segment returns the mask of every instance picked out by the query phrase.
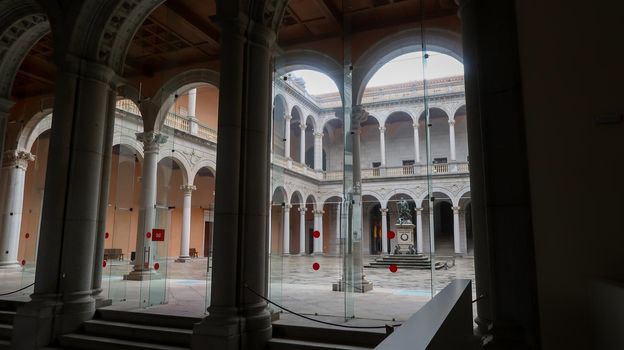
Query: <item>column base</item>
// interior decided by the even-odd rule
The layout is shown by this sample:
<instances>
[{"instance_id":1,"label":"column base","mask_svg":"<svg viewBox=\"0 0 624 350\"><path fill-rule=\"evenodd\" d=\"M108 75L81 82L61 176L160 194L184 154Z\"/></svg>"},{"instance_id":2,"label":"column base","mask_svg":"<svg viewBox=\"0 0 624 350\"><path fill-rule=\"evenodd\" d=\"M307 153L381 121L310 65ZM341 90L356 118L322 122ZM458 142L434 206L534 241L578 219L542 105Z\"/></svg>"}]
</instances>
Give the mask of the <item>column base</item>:
<instances>
[{"instance_id":1,"label":"column base","mask_svg":"<svg viewBox=\"0 0 624 350\"><path fill-rule=\"evenodd\" d=\"M198 324L194 326L191 344L191 350L215 349L226 350L252 349L255 350L264 350L272 334L271 321L271 315L264 304L261 307L252 309L224 308L219 308L211 307L209 310L209 315Z\"/></svg>"},{"instance_id":2,"label":"column base","mask_svg":"<svg viewBox=\"0 0 624 350\"><path fill-rule=\"evenodd\" d=\"M353 292L358 293L365 293L373 290L373 286L372 282L362 279L363 280L358 283L357 281L352 287ZM332 284L332 291L341 291L339 292L345 291L347 286L343 278L337 282Z\"/></svg>"},{"instance_id":3,"label":"column base","mask_svg":"<svg viewBox=\"0 0 624 350\"><path fill-rule=\"evenodd\" d=\"M22 270L22 266L16 261L2 261L4 262L0 262L0 270L3 271L20 271Z\"/></svg>"},{"instance_id":4,"label":"column base","mask_svg":"<svg viewBox=\"0 0 624 350\"><path fill-rule=\"evenodd\" d=\"M33 300L18 308L13 325L12 345L11 349L18 349L33 350L43 348L51 344L61 335L77 331L85 321L92 319L95 313L95 301L90 295L90 291L61 295L53 294L45 295L33 295ZM67 298L65 302L59 301Z\"/></svg>"},{"instance_id":5,"label":"column base","mask_svg":"<svg viewBox=\"0 0 624 350\"><path fill-rule=\"evenodd\" d=\"M181 256L179 257L174 261L180 263L185 263L191 260L190 256Z\"/></svg>"},{"instance_id":6,"label":"column base","mask_svg":"<svg viewBox=\"0 0 624 350\"><path fill-rule=\"evenodd\" d=\"M150 268L149 269L141 270L134 270L132 271L128 274L123 276L123 280L139 281L159 279L162 279L163 277L161 274L157 273L154 269Z\"/></svg>"}]
</instances>

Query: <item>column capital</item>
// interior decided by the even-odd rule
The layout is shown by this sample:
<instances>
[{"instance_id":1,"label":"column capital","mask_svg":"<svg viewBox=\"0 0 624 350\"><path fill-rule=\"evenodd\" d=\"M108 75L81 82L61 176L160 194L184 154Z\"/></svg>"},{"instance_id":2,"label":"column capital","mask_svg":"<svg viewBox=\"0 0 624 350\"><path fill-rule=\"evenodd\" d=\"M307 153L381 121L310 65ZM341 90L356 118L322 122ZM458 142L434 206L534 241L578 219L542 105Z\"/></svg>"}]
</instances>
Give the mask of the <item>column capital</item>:
<instances>
[{"instance_id":1,"label":"column capital","mask_svg":"<svg viewBox=\"0 0 624 350\"><path fill-rule=\"evenodd\" d=\"M453 206L452 209L454 214L458 214L460 210L460 207L458 206Z\"/></svg>"},{"instance_id":2,"label":"column capital","mask_svg":"<svg viewBox=\"0 0 624 350\"><path fill-rule=\"evenodd\" d=\"M421 215L423 210L423 208L414 208L415 211L417 215Z\"/></svg>"},{"instance_id":3,"label":"column capital","mask_svg":"<svg viewBox=\"0 0 624 350\"><path fill-rule=\"evenodd\" d=\"M184 195L191 195L193 191L197 189L198 188L194 185L190 184L185 184L187 185L182 185L180 186L180 190L183 191Z\"/></svg>"},{"instance_id":4,"label":"column capital","mask_svg":"<svg viewBox=\"0 0 624 350\"><path fill-rule=\"evenodd\" d=\"M306 207L301 207L297 209L299 210L297 211L299 211L301 215L304 215L306 213L307 209Z\"/></svg>"},{"instance_id":5,"label":"column capital","mask_svg":"<svg viewBox=\"0 0 624 350\"><path fill-rule=\"evenodd\" d=\"M303 123L300 123L299 126L302 131L304 131L307 127L307 125Z\"/></svg>"},{"instance_id":6,"label":"column capital","mask_svg":"<svg viewBox=\"0 0 624 350\"><path fill-rule=\"evenodd\" d=\"M283 208L286 209L290 210L293 206L290 204L287 203L283 205Z\"/></svg>"},{"instance_id":7,"label":"column capital","mask_svg":"<svg viewBox=\"0 0 624 350\"><path fill-rule=\"evenodd\" d=\"M412 125L414 129L418 129L419 128L419 124L418 122L414 122Z\"/></svg>"},{"instance_id":8,"label":"column capital","mask_svg":"<svg viewBox=\"0 0 624 350\"><path fill-rule=\"evenodd\" d=\"M351 124L352 130L356 130L360 128L361 127L361 123L366 121L369 117L369 113L360 105L357 105L353 107L351 115Z\"/></svg>"},{"instance_id":9,"label":"column capital","mask_svg":"<svg viewBox=\"0 0 624 350\"><path fill-rule=\"evenodd\" d=\"M321 132L314 132L313 135L318 138L322 138L323 137L323 133Z\"/></svg>"},{"instance_id":10,"label":"column capital","mask_svg":"<svg viewBox=\"0 0 624 350\"><path fill-rule=\"evenodd\" d=\"M284 117L286 121L290 122L292 120L292 116L290 114L286 114Z\"/></svg>"},{"instance_id":11,"label":"column capital","mask_svg":"<svg viewBox=\"0 0 624 350\"><path fill-rule=\"evenodd\" d=\"M26 151L12 150L4 152L3 165L4 168L19 168L23 170L27 170L28 162L34 161L36 157L30 153Z\"/></svg>"},{"instance_id":12,"label":"column capital","mask_svg":"<svg viewBox=\"0 0 624 350\"><path fill-rule=\"evenodd\" d=\"M453 119L449 120L448 122L450 126L454 126L455 124L455 120Z\"/></svg>"},{"instance_id":13,"label":"column capital","mask_svg":"<svg viewBox=\"0 0 624 350\"><path fill-rule=\"evenodd\" d=\"M388 208L380 208L380 213L381 211L382 216L386 216L389 210Z\"/></svg>"},{"instance_id":14,"label":"column capital","mask_svg":"<svg viewBox=\"0 0 624 350\"><path fill-rule=\"evenodd\" d=\"M145 154L150 152L155 153L159 152L160 145L167 141L168 136L156 131L147 131L149 132L136 133L137 140L143 142Z\"/></svg>"},{"instance_id":15,"label":"column capital","mask_svg":"<svg viewBox=\"0 0 624 350\"><path fill-rule=\"evenodd\" d=\"M313 210L313 212L315 216L319 216L325 213L324 212L323 210Z\"/></svg>"},{"instance_id":16,"label":"column capital","mask_svg":"<svg viewBox=\"0 0 624 350\"><path fill-rule=\"evenodd\" d=\"M385 132L386 128L387 127L381 126L379 128L380 133L384 134L383 133Z\"/></svg>"}]
</instances>

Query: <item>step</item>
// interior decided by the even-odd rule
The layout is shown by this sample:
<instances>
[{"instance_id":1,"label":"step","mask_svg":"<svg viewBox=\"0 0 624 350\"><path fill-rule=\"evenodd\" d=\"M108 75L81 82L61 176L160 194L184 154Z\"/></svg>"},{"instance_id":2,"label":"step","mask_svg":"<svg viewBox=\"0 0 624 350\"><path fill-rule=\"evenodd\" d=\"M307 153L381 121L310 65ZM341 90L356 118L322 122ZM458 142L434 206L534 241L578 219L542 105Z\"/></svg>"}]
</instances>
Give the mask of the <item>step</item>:
<instances>
[{"instance_id":1,"label":"step","mask_svg":"<svg viewBox=\"0 0 624 350\"><path fill-rule=\"evenodd\" d=\"M13 324L13 321L16 313L14 312L16 311L0 311L0 324Z\"/></svg>"},{"instance_id":2,"label":"step","mask_svg":"<svg viewBox=\"0 0 624 350\"><path fill-rule=\"evenodd\" d=\"M0 350L9 350L11 344L9 340L0 340Z\"/></svg>"},{"instance_id":3,"label":"step","mask_svg":"<svg viewBox=\"0 0 624 350\"><path fill-rule=\"evenodd\" d=\"M65 349L111 350L109 349L124 350L188 350L188 347L177 347L165 345L150 343L117 339L81 334L68 334L60 337L60 346Z\"/></svg>"},{"instance_id":4,"label":"step","mask_svg":"<svg viewBox=\"0 0 624 350\"><path fill-rule=\"evenodd\" d=\"M273 338L314 342L321 340L326 343L359 346L369 348L373 348L383 341L386 337L386 333L371 332L349 329L325 328L288 325L273 323Z\"/></svg>"},{"instance_id":5,"label":"step","mask_svg":"<svg viewBox=\"0 0 624 350\"><path fill-rule=\"evenodd\" d=\"M338 344L324 343L308 341L297 340L291 339L273 338L268 341L267 349L272 350L326 350L330 349L347 350L370 350L373 348L353 346Z\"/></svg>"},{"instance_id":6,"label":"step","mask_svg":"<svg viewBox=\"0 0 624 350\"><path fill-rule=\"evenodd\" d=\"M163 344L168 344L185 347L190 347L192 330L175 328L117 322L101 320L90 320L83 323L82 327L83 333L90 335L135 341L152 342Z\"/></svg>"},{"instance_id":7,"label":"step","mask_svg":"<svg viewBox=\"0 0 624 350\"><path fill-rule=\"evenodd\" d=\"M180 316L176 316L125 311L102 309L98 309L96 312L95 319L106 321L127 323L131 324L152 325L150 326L173 328L193 330L193 325L200 322L202 318Z\"/></svg>"},{"instance_id":8,"label":"step","mask_svg":"<svg viewBox=\"0 0 624 350\"><path fill-rule=\"evenodd\" d=\"M11 339L12 334L13 330L13 326L11 325L4 324L0 324L0 339L9 340Z\"/></svg>"}]
</instances>

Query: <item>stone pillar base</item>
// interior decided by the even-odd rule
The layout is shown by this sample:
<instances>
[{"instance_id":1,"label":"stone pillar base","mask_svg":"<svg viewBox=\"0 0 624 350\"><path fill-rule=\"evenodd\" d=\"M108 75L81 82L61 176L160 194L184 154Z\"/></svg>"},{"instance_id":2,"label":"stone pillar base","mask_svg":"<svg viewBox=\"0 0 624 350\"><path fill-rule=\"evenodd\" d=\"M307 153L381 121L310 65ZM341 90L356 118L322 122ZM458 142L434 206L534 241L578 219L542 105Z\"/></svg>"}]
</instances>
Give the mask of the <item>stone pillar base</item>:
<instances>
[{"instance_id":1,"label":"stone pillar base","mask_svg":"<svg viewBox=\"0 0 624 350\"><path fill-rule=\"evenodd\" d=\"M77 331L85 321L92 319L95 312L95 303L92 297L86 297L77 299L72 302L60 302L62 296L47 296L46 299L33 300L18 308L13 325L13 331L11 349L17 349L32 350L44 348L54 342L58 336Z\"/></svg>"},{"instance_id":2,"label":"stone pillar base","mask_svg":"<svg viewBox=\"0 0 624 350\"><path fill-rule=\"evenodd\" d=\"M185 263L191 260L190 256L181 256L179 257L174 261L180 263Z\"/></svg>"},{"instance_id":3,"label":"stone pillar base","mask_svg":"<svg viewBox=\"0 0 624 350\"><path fill-rule=\"evenodd\" d=\"M123 276L123 280L142 281L147 280L162 279L163 277L161 274L157 273L154 269L150 268L149 269L143 270L134 270L132 271L128 274Z\"/></svg>"},{"instance_id":4,"label":"stone pillar base","mask_svg":"<svg viewBox=\"0 0 624 350\"><path fill-rule=\"evenodd\" d=\"M354 292L359 293L364 293L373 290L373 283L364 279L359 283L355 283L352 287ZM332 284L332 291L341 291L339 292L345 291L347 286L346 287L345 281L342 279L337 282Z\"/></svg>"},{"instance_id":5,"label":"stone pillar base","mask_svg":"<svg viewBox=\"0 0 624 350\"><path fill-rule=\"evenodd\" d=\"M272 337L271 319L271 315L266 307L262 312L249 314L244 311L240 311L244 316L235 316L237 312L232 309L233 315L211 314L202 320L202 322L194 326L190 349L195 350L211 349L230 350L248 349L259 350L266 349L267 341Z\"/></svg>"}]
</instances>

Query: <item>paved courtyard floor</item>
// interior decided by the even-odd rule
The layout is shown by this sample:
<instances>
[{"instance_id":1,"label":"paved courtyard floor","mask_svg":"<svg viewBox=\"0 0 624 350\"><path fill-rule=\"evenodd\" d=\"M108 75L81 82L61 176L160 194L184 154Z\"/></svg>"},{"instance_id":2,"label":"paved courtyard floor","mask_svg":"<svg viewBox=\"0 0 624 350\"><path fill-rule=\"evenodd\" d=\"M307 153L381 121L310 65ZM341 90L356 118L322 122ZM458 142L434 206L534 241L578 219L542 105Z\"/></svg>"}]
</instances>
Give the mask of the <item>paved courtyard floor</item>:
<instances>
[{"instance_id":1,"label":"paved courtyard floor","mask_svg":"<svg viewBox=\"0 0 624 350\"><path fill-rule=\"evenodd\" d=\"M400 269L394 273L386 269L364 269L365 278L373 284L373 290L366 293L356 293L332 292L332 286L341 276L342 260L337 257L288 256L290 257L271 257L270 299L279 304L298 313L337 320L346 320L353 316L363 322L388 321L403 321L407 319L431 298L432 294L439 291L453 279L462 278L473 280L473 298L474 294L474 263L471 257L455 258L455 265L442 270L414 270ZM185 263L177 263L170 259L162 261L156 278L150 281L125 281L122 276L130 271L131 265L126 261L109 262L104 269L103 287L105 295L114 301L110 308L153 313L202 317L210 301L210 269L207 273L208 258L197 258ZM20 288L34 281L34 271L28 270L24 272L0 272L0 294ZM32 286L20 292L0 298L26 299L32 291ZM375 257L364 257L364 264L372 261ZM281 318L287 320L293 317L282 313ZM321 266L317 271L312 268L315 262ZM162 278L166 272L167 278Z\"/></svg>"}]
</instances>

